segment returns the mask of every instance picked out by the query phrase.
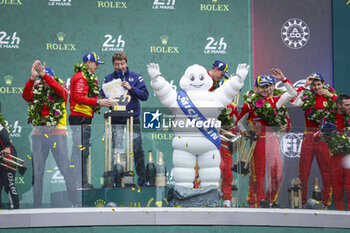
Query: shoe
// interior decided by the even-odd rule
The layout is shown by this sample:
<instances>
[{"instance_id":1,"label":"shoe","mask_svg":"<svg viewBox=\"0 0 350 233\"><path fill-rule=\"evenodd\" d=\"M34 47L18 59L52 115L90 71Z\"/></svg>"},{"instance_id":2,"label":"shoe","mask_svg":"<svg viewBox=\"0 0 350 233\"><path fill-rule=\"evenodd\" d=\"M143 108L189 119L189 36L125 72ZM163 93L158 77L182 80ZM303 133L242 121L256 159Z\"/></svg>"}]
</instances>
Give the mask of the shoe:
<instances>
[{"instance_id":1,"label":"shoe","mask_svg":"<svg viewBox=\"0 0 350 233\"><path fill-rule=\"evenodd\" d=\"M231 200L224 200L223 203L223 207L227 207L228 208L232 207L231 202Z\"/></svg>"},{"instance_id":2,"label":"shoe","mask_svg":"<svg viewBox=\"0 0 350 233\"><path fill-rule=\"evenodd\" d=\"M278 202L276 201L271 204L271 208L280 208L280 206Z\"/></svg>"},{"instance_id":3,"label":"shoe","mask_svg":"<svg viewBox=\"0 0 350 233\"><path fill-rule=\"evenodd\" d=\"M270 208L270 203L266 200L264 199L259 202L259 207L262 208Z\"/></svg>"}]
</instances>

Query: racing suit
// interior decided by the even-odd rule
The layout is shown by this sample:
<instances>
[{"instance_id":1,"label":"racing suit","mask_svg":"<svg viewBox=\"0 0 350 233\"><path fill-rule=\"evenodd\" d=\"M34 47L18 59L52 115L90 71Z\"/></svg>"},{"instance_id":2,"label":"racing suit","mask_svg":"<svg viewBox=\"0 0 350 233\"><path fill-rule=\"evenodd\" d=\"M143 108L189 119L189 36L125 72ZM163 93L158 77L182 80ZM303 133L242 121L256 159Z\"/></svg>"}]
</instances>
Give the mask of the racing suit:
<instances>
[{"instance_id":1,"label":"racing suit","mask_svg":"<svg viewBox=\"0 0 350 233\"><path fill-rule=\"evenodd\" d=\"M327 207L330 203L330 191L331 179L330 172L331 174L329 163L330 165L330 155L327 143L323 142L324 141L316 142L313 139L313 134L319 130L320 125L317 123L307 119L306 114L304 114L305 122L305 130L302 143L300 155L299 166L299 178L301 182L302 200L302 204L305 204L307 201L308 187L308 182L311 166L315 156L319 167L322 178L322 189L323 205ZM315 94L315 98L314 109L320 110L324 109L327 104L327 100L325 96ZM296 98L291 101L294 106L301 107L303 104L302 97L305 90L304 85L297 90L298 94ZM337 96L333 94L332 100L336 101Z\"/></svg>"},{"instance_id":2,"label":"racing suit","mask_svg":"<svg viewBox=\"0 0 350 233\"><path fill-rule=\"evenodd\" d=\"M237 121L237 125L242 133L247 131L244 124L247 119L258 132L259 136L260 136L256 143L256 146L252 157L250 169L249 185L247 201L250 207L259 207L259 203L261 200L265 200L271 203L276 202L282 182L283 171L279 147L279 134L270 126L267 123L263 118L256 114L251 104L245 102L242 107L242 109ZM288 91L278 96L265 97L264 100L270 103L272 108L277 109L289 102L296 94L296 92L291 82L287 78L282 82ZM266 193L265 192L264 184L265 174L267 175L267 181L268 183ZM290 123L285 130L289 131ZM291 122L288 117L288 122Z\"/></svg>"},{"instance_id":3,"label":"racing suit","mask_svg":"<svg viewBox=\"0 0 350 233\"><path fill-rule=\"evenodd\" d=\"M333 199L334 205L336 210L345 210L344 193L345 188L345 193L347 200L347 210L350 210L350 169L344 168L343 165L343 161L344 155L338 153L330 157L331 164L331 182L333 194ZM335 123L338 131L342 132L344 128L344 114L340 114L336 113L336 119Z\"/></svg>"},{"instance_id":4,"label":"racing suit","mask_svg":"<svg viewBox=\"0 0 350 233\"><path fill-rule=\"evenodd\" d=\"M0 165L0 208L2 208L2 203L1 196L2 188L3 186L6 193L7 193L10 201L10 205L11 209L18 209L19 207L19 199L17 190L15 186L15 171L10 170L10 169ZM15 149L10 140L10 138L7 130L0 123L0 151L1 151L8 147L10 148L11 155L16 156L17 156L17 153ZM11 159L10 157L6 156L4 158Z\"/></svg>"},{"instance_id":5,"label":"racing suit","mask_svg":"<svg viewBox=\"0 0 350 233\"><path fill-rule=\"evenodd\" d=\"M61 96L64 100L63 105L64 109L63 116L60 120L55 128L47 132L42 128L39 127L34 130L32 137L33 174L33 190L34 208L41 208L42 206L43 180L46 163L50 151L52 152L58 168L64 178L69 199L74 205L77 204L77 194L75 188L74 179L72 175L69 171L69 167L68 148L66 132L67 125L66 120L66 105L68 98L68 91L66 87L62 87L59 83L50 76L46 74L43 77L47 85L55 91L57 95ZM29 79L24 88L22 96L27 102L34 102L33 88L35 80ZM41 115L45 117L50 114L49 110L45 104L41 110Z\"/></svg>"},{"instance_id":6,"label":"racing suit","mask_svg":"<svg viewBox=\"0 0 350 233\"><path fill-rule=\"evenodd\" d=\"M69 121L72 132L73 145L72 148L71 164L75 167L75 175L78 179L77 183L85 188L90 188L88 183L87 172L87 165L89 154L91 131L91 123L94 116L94 111L91 106L96 106L98 98L88 98L89 87L86 78L83 76L81 70L73 75L70 86L70 95L69 99L70 105L70 112Z\"/></svg>"}]
</instances>

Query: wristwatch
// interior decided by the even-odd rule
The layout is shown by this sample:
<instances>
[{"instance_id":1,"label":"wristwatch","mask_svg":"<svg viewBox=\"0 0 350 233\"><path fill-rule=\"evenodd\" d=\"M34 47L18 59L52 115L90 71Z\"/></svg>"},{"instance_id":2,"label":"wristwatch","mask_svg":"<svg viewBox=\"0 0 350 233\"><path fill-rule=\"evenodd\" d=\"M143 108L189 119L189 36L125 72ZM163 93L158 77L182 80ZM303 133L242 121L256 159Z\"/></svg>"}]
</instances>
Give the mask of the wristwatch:
<instances>
[{"instance_id":1,"label":"wristwatch","mask_svg":"<svg viewBox=\"0 0 350 233\"><path fill-rule=\"evenodd\" d=\"M100 101L98 99L96 103L99 105L100 103Z\"/></svg>"}]
</instances>

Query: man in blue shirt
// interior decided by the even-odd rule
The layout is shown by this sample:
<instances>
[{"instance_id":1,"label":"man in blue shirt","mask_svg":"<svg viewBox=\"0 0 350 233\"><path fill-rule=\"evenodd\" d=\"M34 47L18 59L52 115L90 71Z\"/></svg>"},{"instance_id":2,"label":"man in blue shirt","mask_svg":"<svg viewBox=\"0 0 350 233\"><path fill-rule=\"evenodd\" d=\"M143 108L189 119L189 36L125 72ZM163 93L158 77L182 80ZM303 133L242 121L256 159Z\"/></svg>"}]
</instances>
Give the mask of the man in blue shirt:
<instances>
[{"instance_id":1,"label":"man in blue shirt","mask_svg":"<svg viewBox=\"0 0 350 233\"><path fill-rule=\"evenodd\" d=\"M126 109L127 111L133 110L134 138L133 146L133 150L134 158L135 162L136 172L139 178L138 183L139 186L143 186L145 183L145 175L144 152L142 148L142 140L140 132L140 104L139 100L144 101L148 99L149 95L148 91L143 79L140 74L130 71L127 65L127 57L125 53L121 52L118 52L113 55L112 60L115 71L105 77L104 81L103 86L113 81L121 81L121 87L128 91L128 94L131 98L129 103L127 104ZM112 117L112 124L118 127L112 127L113 131L113 143L114 151L117 152L117 144L122 144L123 134L124 130L120 130L120 126L119 128L118 125L126 125L126 117ZM103 98L113 98L112 94L105 92L103 87L100 93Z\"/></svg>"}]
</instances>

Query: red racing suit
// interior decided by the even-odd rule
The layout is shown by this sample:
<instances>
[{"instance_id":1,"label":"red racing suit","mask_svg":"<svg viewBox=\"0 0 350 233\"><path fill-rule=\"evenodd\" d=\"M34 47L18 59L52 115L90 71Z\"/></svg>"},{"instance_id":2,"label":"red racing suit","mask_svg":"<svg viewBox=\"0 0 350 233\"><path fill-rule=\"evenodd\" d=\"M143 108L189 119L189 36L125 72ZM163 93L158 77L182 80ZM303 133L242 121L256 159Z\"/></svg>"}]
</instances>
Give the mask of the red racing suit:
<instances>
[{"instance_id":1,"label":"red racing suit","mask_svg":"<svg viewBox=\"0 0 350 233\"><path fill-rule=\"evenodd\" d=\"M258 130L260 137L257 141L251 162L250 170L249 185L247 201L250 207L259 207L259 202L264 199L271 203L276 201L278 196L279 191L282 184L283 172L279 146L279 134L274 131L272 127L270 127L264 119L256 114L251 104L245 102L242 107L242 109L237 121L237 125L242 132L246 132L245 123L246 120ZM270 103L272 108L276 109L289 102L296 94L294 87L288 79L284 79L283 83L287 90L287 92L282 94L283 95L268 97L264 98L264 100ZM264 182L266 174L267 178L267 189L265 194ZM289 125L287 130L289 130L290 124ZM288 119L289 123L290 123L289 117Z\"/></svg>"},{"instance_id":2,"label":"red racing suit","mask_svg":"<svg viewBox=\"0 0 350 233\"><path fill-rule=\"evenodd\" d=\"M86 78L82 75L81 70L73 75L70 86L70 96L69 100L70 104L70 112L71 110L70 116L81 116L91 118L95 117L94 116L94 111L91 106L99 105L97 103L98 98L90 98L88 97L89 87Z\"/></svg>"},{"instance_id":3,"label":"red racing suit","mask_svg":"<svg viewBox=\"0 0 350 233\"><path fill-rule=\"evenodd\" d=\"M233 176L231 168L232 168L233 162L233 158L231 153L229 149L227 148L229 147L227 143L223 140L222 139L220 149L221 161L220 165L222 182L221 187L223 195L222 199L225 200L231 200L232 198L232 186ZM227 110L229 114L229 117L233 118L233 119L235 123L238 116L237 106L236 106L232 103L226 107ZM234 127L230 128L230 130L231 134L237 134L238 130Z\"/></svg>"},{"instance_id":4,"label":"red racing suit","mask_svg":"<svg viewBox=\"0 0 350 233\"><path fill-rule=\"evenodd\" d=\"M305 122L305 130L303 138L300 155L299 166L299 178L301 182L302 196L302 204L305 204L307 201L308 189L308 183L311 167L315 156L319 167L322 178L322 190L323 204L327 207L330 203L330 187L331 183L330 168L330 155L327 143L323 142L324 141L316 142L313 139L313 134L319 130L319 124L307 119L306 114L304 114ZM315 99L314 108L320 110L324 109L327 104L327 100L325 96L321 95L315 95ZM298 95L295 101L290 101L294 105L300 107L303 103L301 98L306 87L302 86L297 91ZM332 100L336 101L337 96L333 94Z\"/></svg>"},{"instance_id":5,"label":"red racing suit","mask_svg":"<svg viewBox=\"0 0 350 233\"><path fill-rule=\"evenodd\" d=\"M344 155L340 154L336 154L331 157L331 180L333 195L333 200L336 210L345 210L344 193L345 188L345 193L347 200L347 210L350 210L350 169L344 168L343 165L343 161ZM343 114L336 114L336 119L335 123L337 127L340 132L345 128L344 123Z\"/></svg>"}]
</instances>

